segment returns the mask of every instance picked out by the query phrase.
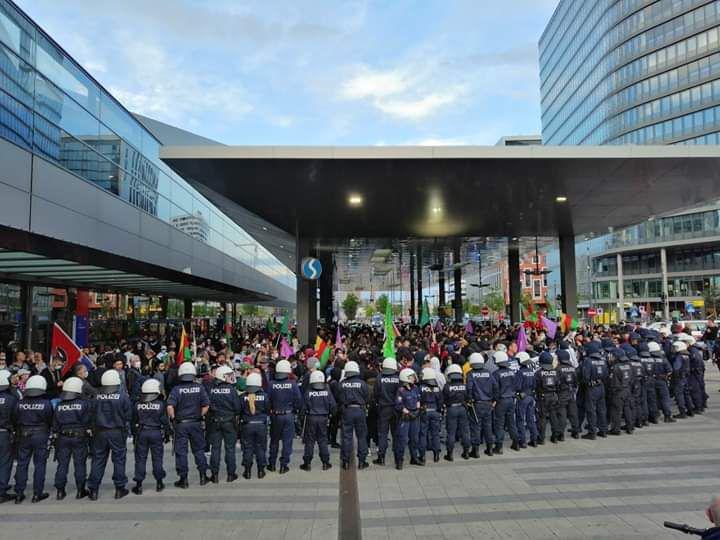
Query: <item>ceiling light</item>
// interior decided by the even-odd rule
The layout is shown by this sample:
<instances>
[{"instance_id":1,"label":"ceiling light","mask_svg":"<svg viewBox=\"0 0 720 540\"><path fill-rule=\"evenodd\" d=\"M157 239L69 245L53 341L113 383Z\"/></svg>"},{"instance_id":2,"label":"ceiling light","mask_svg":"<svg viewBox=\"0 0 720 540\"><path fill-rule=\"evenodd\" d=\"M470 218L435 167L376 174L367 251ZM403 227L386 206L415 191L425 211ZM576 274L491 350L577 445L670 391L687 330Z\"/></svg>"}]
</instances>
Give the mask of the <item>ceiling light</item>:
<instances>
[{"instance_id":1,"label":"ceiling light","mask_svg":"<svg viewBox=\"0 0 720 540\"><path fill-rule=\"evenodd\" d=\"M432 209L433 213L440 213L442 210L442 208L440 207L433 207Z\"/></svg>"},{"instance_id":2,"label":"ceiling light","mask_svg":"<svg viewBox=\"0 0 720 540\"><path fill-rule=\"evenodd\" d=\"M348 197L348 204L355 207L360 206L363 204L363 198L361 195L357 194L350 194Z\"/></svg>"},{"instance_id":3,"label":"ceiling light","mask_svg":"<svg viewBox=\"0 0 720 540\"><path fill-rule=\"evenodd\" d=\"M268 229L266 226L262 226L262 230L265 231L269 230Z\"/></svg>"},{"instance_id":4,"label":"ceiling light","mask_svg":"<svg viewBox=\"0 0 720 540\"><path fill-rule=\"evenodd\" d=\"M284 245L280 245L280 249L284 249Z\"/></svg>"},{"instance_id":5,"label":"ceiling light","mask_svg":"<svg viewBox=\"0 0 720 540\"><path fill-rule=\"evenodd\" d=\"M558 203L562 203L567 202L567 197L565 196L556 196L555 201Z\"/></svg>"}]
</instances>

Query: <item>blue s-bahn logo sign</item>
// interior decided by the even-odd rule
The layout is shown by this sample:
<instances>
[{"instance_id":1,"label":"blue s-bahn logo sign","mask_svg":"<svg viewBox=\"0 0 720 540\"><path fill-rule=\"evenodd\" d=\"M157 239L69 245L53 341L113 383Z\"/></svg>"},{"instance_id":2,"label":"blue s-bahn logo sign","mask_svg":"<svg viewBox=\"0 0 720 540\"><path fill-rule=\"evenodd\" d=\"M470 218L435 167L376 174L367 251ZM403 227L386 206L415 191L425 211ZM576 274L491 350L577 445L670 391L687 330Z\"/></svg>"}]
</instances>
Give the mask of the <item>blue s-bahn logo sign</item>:
<instances>
[{"instance_id":1,"label":"blue s-bahn logo sign","mask_svg":"<svg viewBox=\"0 0 720 540\"><path fill-rule=\"evenodd\" d=\"M315 280L319 279L322 273L322 265L319 259L310 257L302 259L301 266L301 271L302 277L308 280Z\"/></svg>"}]
</instances>

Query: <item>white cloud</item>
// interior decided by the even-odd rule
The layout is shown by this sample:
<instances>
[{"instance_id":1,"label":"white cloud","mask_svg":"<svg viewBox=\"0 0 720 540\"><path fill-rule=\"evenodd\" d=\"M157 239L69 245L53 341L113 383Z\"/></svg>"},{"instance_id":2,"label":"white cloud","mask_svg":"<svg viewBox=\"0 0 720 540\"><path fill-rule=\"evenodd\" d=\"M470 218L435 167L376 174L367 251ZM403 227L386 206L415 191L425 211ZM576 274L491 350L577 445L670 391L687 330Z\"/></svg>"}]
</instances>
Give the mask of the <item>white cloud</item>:
<instances>
[{"instance_id":1,"label":"white cloud","mask_svg":"<svg viewBox=\"0 0 720 540\"><path fill-rule=\"evenodd\" d=\"M374 103L377 108L388 115L401 119L412 120L419 120L427 117L431 115L441 108L454 103L463 92L459 89L458 90L441 93L434 93L415 99L377 99Z\"/></svg>"},{"instance_id":2,"label":"white cloud","mask_svg":"<svg viewBox=\"0 0 720 540\"><path fill-rule=\"evenodd\" d=\"M344 99L354 99L377 98L393 95L404 91L408 86L409 82L405 76L398 70L391 70L385 71L373 70L365 66L361 66L358 73L342 84L341 95Z\"/></svg>"}]
</instances>

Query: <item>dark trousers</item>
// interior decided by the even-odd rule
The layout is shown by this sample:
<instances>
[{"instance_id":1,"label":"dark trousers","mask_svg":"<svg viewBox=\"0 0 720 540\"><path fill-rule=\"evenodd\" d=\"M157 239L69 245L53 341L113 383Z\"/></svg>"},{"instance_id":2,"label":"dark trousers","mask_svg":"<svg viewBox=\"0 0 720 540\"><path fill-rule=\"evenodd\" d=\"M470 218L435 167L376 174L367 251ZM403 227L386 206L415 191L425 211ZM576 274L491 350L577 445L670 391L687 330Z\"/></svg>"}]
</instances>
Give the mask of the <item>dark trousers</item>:
<instances>
[{"instance_id":1,"label":"dark trousers","mask_svg":"<svg viewBox=\"0 0 720 540\"><path fill-rule=\"evenodd\" d=\"M702 384L701 383L702 375L698 373L691 373L688 378L688 389L693 403L694 411L702 411L704 401Z\"/></svg>"},{"instance_id":2,"label":"dark trousers","mask_svg":"<svg viewBox=\"0 0 720 540\"><path fill-rule=\"evenodd\" d=\"M670 396L668 382L663 378L657 379L656 377L654 384L656 395L656 403L662 410L665 417L670 417L672 413L672 404Z\"/></svg>"},{"instance_id":3,"label":"dark trousers","mask_svg":"<svg viewBox=\"0 0 720 540\"><path fill-rule=\"evenodd\" d=\"M195 464L201 474L205 474L208 468L207 461L205 455L205 436L200 422L189 422L185 423L176 423L175 430L175 463L178 476L182 478L187 478L189 469L188 464L188 447L189 445L194 457Z\"/></svg>"},{"instance_id":4,"label":"dark trousers","mask_svg":"<svg viewBox=\"0 0 720 540\"><path fill-rule=\"evenodd\" d=\"M410 455L411 459L419 459L419 418L413 418L401 416L398 422L397 431L397 445L394 445L394 456L397 463L403 462L405 450L406 447L409 447Z\"/></svg>"},{"instance_id":5,"label":"dark trousers","mask_svg":"<svg viewBox=\"0 0 720 540\"><path fill-rule=\"evenodd\" d=\"M502 398L497 401L495 408L494 429L495 441L496 445L502 445L505 435L505 430L507 430L513 442L518 441L518 436L515 421L515 398Z\"/></svg>"},{"instance_id":6,"label":"dark trousers","mask_svg":"<svg viewBox=\"0 0 720 540\"><path fill-rule=\"evenodd\" d=\"M368 452L367 437L367 429L365 411L363 407L345 407L342 414L342 431L341 460L349 463L353 445L353 434L356 437L358 446L357 451L358 460L362 462L366 461Z\"/></svg>"},{"instance_id":7,"label":"dark trousers","mask_svg":"<svg viewBox=\"0 0 720 540\"><path fill-rule=\"evenodd\" d=\"M687 378L683 377L676 377L673 382L673 390L679 411L682 414L688 412L688 407L686 401Z\"/></svg>"},{"instance_id":8,"label":"dark trousers","mask_svg":"<svg viewBox=\"0 0 720 540\"><path fill-rule=\"evenodd\" d=\"M613 431L620 430L623 416L628 429L632 429L634 425L634 420L633 413L631 392L629 388L619 388L611 390L611 426Z\"/></svg>"},{"instance_id":9,"label":"dark trousers","mask_svg":"<svg viewBox=\"0 0 720 540\"><path fill-rule=\"evenodd\" d=\"M19 495L24 494L27 485L29 464L32 459L34 469L33 480L33 490L34 494L41 494L44 490L46 471L46 465L48 457L47 440L48 442L49 432L37 432L20 438L18 447L17 464L15 475L15 492Z\"/></svg>"},{"instance_id":10,"label":"dark trousers","mask_svg":"<svg viewBox=\"0 0 720 540\"><path fill-rule=\"evenodd\" d=\"M286 466L289 464L292 452L294 433L294 416L291 412L290 414L276 415L271 418L269 464L273 466L276 464L280 445L280 441L282 441L282 451L280 457L280 466Z\"/></svg>"},{"instance_id":11,"label":"dark trousers","mask_svg":"<svg viewBox=\"0 0 720 540\"><path fill-rule=\"evenodd\" d=\"M652 420L656 420L658 415L658 402L656 392L656 380L651 376L646 378L644 386L645 396L645 401L647 405L647 417Z\"/></svg>"},{"instance_id":12,"label":"dark trousers","mask_svg":"<svg viewBox=\"0 0 720 540\"><path fill-rule=\"evenodd\" d=\"M393 440L393 447L395 450L396 442L396 414L394 406L383 406L378 408L377 424L378 434L378 457L385 457L388 446L388 434L391 433Z\"/></svg>"},{"instance_id":13,"label":"dark trousers","mask_svg":"<svg viewBox=\"0 0 720 540\"><path fill-rule=\"evenodd\" d=\"M642 424L648 420L649 413L648 402L647 403L646 381L643 379L638 382L634 390L635 406L637 416L636 417L636 424L639 420Z\"/></svg>"},{"instance_id":14,"label":"dark trousers","mask_svg":"<svg viewBox=\"0 0 720 540\"><path fill-rule=\"evenodd\" d=\"M577 407L577 403L572 392L562 392L558 394L559 402L559 412L560 434L562 435L566 428L568 420L573 433L579 432L579 423Z\"/></svg>"},{"instance_id":15,"label":"dark trousers","mask_svg":"<svg viewBox=\"0 0 720 540\"><path fill-rule=\"evenodd\" d=\"M551 430L552 435L559 435L563 429L560 425L559 416L559 402L557 393L549 393L538 397L538 434L539 440L544 440L546 432L546 425L549 418Z\"/></svg>"},{"instance_id":16,"label":"dark trousers","mask_svg":"<svg viewBox=\"0 0 720 540\"><path fill-rule=\"evenodd\" d=\"M0 496L5 495L9 487L10 478L11 474L13 459L10 436L9 431L0 431Z\"/></svg>"},{"instance_id":17,"label":"dark trousers","mask_svg":"<svg viewBox=\"0 0 720 540\"><path fill-rule=\"evenodd\" d=\"M303 460L308 463L312 461L313 457L315 444L318 444L318 452L322 463L328 463L330 459L328 444L328 420L326 415L307 415L305 419L304 448Z\"/></svg>"},{"instance_id":18,"label":"dark trousers","mask_svg":"<svg viewBox=\"0 0 720 540\"><path fill-rule=\"evenodd\" d=\"M116 488L124 488L127 484L127 478L125 470L126 466L126 436L123 430L118 429L114 430L107 430L96 433L93 439L91 453L92 451L91 472L88 481L88 488L94 491L98 490L103 478L108 458L112 454L113 472L112 480Z\"/></svg>"},{"instance_id":19,"label":"dark trousers","mask_svg":"<svg viewBox=\"0 0 720 540\"><path fill-rule=\"evenodd\" d=\"M163 465L164 453L163 432L159 429L141 429L137 436L134 451L134 482L143 482L146 476L146 467L148 455L150 452L152 461L153 476L157 482L161 480L166 476Z\"/></svg>"},{"instance_id":20,"label":"dark trousers","mask_svg":"<svg viewBox=\"0 0 720 540\"><path fill-rule=\"evenodd\" d=\"M531 441L537 440L538 434L535 409L536 404L535 399L532 395L525 395L523 398L518 400L516 405L518 438L519 443L524 445L528 439L526 438L529 431Z\"/></svg>"},{"instance_id":21,"label":"dark trousers","mask_svg":"<svg viewBox=\"0 0 720 540\"><path fill-rule=\"evenodd\" d=\"M606 433L608 428L607 417L607 408L605 392L605 388L603 384L598 385L586 388L584 393L585 397L585 411L587 422L588 432L594 434L598 432L602 433Z\"/></svg>"},{"instance_id":22,"label":"dark trousers","mask_svg":"<svg viewBox=\"0 0 720 540\"><path fill-rule=\"evenodd\" d=\"M78 490L85 485L87 476L86 463L88 454L87 439L85 436L77 437L71 437L59 435L55 444L55 455L57 462L57 467L54 480L54 485L56 489L65 489L67 482L68 471L71 459L73 463L75 485Z\"/></svg>"},{"instance_id":23,"label":"dark trousers","mask_svg":"<svg viewBox=\"0 0 720 540\"><path fill-rule=\"evenodd\" d=\"M210 470L215 474L219 473L220 466L221 450L224 444L225 456L225 462L228 475L235 474L237 469L235 448L237 440L237 433L234 421L228 421L221 423L216 423L210 422L208 430L208 438L210 445Z\"/></svg>"},{"instance_id":24,"label":"dark trousers","mask_svg":"<svg viewBox=\"0 0 720 540\"><path fill-rule=\"evenodd\" d=\"M429 440L430 449L434 452L440 452L440 430L442 418L442 414L437 411L427 411L420 416L419 436L418 451L420 459L424 459Z\"/></svg>"},{"instance_id":25,"label":"dark trousers","mask_svg":"<svg viewBox=\"0 0 720 540\"><path fill-rule=\"evenodd\" d=\"M495 435L493 429L493 408L491 402L482 401L474 403L473 407L475 414L470 416L469 421L469 425L471 429L471 443L475 446L481 443L480 439L484 440L485 444L493 444L495 441ZM477 431L481 434L476 443L472 436L472 426L476 426ZM476 423L475 415L478 418Z\"/></svg>"},{"instance_id":26,"label":"dark trousers","mask_svg":"<svg viewBox=\"0 0 720 540\"><path fill-rule=\"evenodd\" d=\"M454 448L455 441L459 436L464 450L466 450L470 447L470 443L467 412L463 406L456 407L448 407L446 417L446 430L447 434L446 441L446 445L447 453L452 455Z\"/></svg>"},{"instance_id":27,"label":"dark trousers","mask_svg":"<svg viewBox=\"0 0 720 540\"><path fill-rule=\"evenodd\" d=\"M265 421L252 421L243 425L242 433L242 445L243 457L242 461L244 467L251 467L253 462L254 456L258 469L260 469L266 466L267 429L267 425Z\"/></svg>"}]
</instances>

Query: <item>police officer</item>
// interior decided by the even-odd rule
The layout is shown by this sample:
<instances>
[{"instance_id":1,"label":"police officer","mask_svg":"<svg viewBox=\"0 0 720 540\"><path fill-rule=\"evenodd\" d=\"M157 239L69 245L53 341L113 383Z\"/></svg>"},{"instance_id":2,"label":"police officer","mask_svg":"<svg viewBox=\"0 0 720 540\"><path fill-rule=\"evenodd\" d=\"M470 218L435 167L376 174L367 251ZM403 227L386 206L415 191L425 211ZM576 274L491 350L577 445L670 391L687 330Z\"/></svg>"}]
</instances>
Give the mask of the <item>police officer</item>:
<instances>
[{"instance_id":1,"label":"police officer","mask_svg":"<svg viewBox=\"0 0 720 540\"><path fill-rule=\"evenodd\" d=\"M178 369L178 383L171 391L167 401L167 413L175 435L175 455L176 469L179 479L173 484L177 487L184 489L188 488L188 442L191 448L200 478L199 482L201 486L206 485L209 481L207 474L208 465L204 454L205 446L205 437L202 425L203 420L209 409L209 399L203 386L195 382L196 368L192 362L183 362Z\"/></svg>"},{"instance_id":2,"label":"police officer","mask_svg":"<svg viewBox=\"0 0 720 540\"><path fill-rule=\"evenodd\" d=\"M382 363L382 372L377 379L374 389L374 399L377 411L378 439L378 457L372 462L378 465L385 465L385 456L388 446L388 433L392 433L393 443L393 449L397 446L395 401L400 383L399 379L396 359L388 357L384 359Z\"/></svg>"},{"instance_id":3,"label":"police officer","mask_svg":"<svg viewBox=\"0 0 720 540\"><path fill-rule=\"evenodd\" d=\"M13 438L14 428L16 421L16 415L17 397L10 390L10 372L6 370L0 370L0 504L13 500L16 497L7 493L9 487L13 458Z\"/></svg>"},{"instance_id":4,"label":"police officer","mask_svg":"<svg viewBox=\"0 0 720 540\"><path fill-rule=\"evenodd\" d=\"M662 410L665 423L672 423L676 421L672 416L671 401L669 390L669 382L673 373L672 367L659 343L652 341L648 343L648 349L652 358L654 363L653 368L653 390L656 396L656 401L659 410Z\"/></svg>"},{"instance_id":5,"label":"police officer","mask_svg":"<svg viewBox=\"0 0 720 540\"><path fill-rule=\"evenodd\" d=\"M686 400L686 392L687 380L690 369L690 360L686 345L683 341L679 340L673 343L672 347L674 354L672 362L673 372L673 389L679 412L680 413L674 417L682 419L692 416L692 412L689 407Z\"/></svg>"},{"instance_id":6,"label":"police officer","mask_svg":"<svg viewBox=\"0 0 720 540\"><path fill-rule=\"evenodd\" d=\"M547 351L543 351L539 357L540 368L535 374L535 385L538 409L538 430L539 434L537 443L540 445L544 444L546 431L546 424L549 417L551 429L551 442L556 443L562 430L559 419L559 402L558 393L560 382L560 376L558 371L553 366L554 359L551 353Z\"/></svg>"},{"instance_id":7,"label":"police officer","mask_svg":"<svg viewBox=\"0 0 720 540\"><path fill-rule=\"evenodd\" d=\"M64 382L60 396L61 401L56 407L53 424L53 434L55 438L55 457L57 461L57 467L54 480L57 500L63 500L67 495L66 491L67 475L71 458L73 462L76 491L76 499L81 499L87 496L86 483L86 464L88 453L88 433L92 418L92 402L83 398L83 381L76 377L70 377Z\"/></svg>"},{"instance_id":8,"label":"police officer","mask_svg":"<svg viewBox=\"0 0 720 540\"><path fill-rule=\"evenodd\" d=\"M241 396L242 447L243 455L243 478L250 479L253 460L255 458L257 469L257 476L260 480L265 477L267 440L267 430L268 416L270 407L268 398L262 388L262 376L258 373L251 373L247 376L245 392Z\"/></svg>"},{"instance_id":9,"label":"police officer","mask_svg":"<svg viewBox=\"0 0 720 540\"><path fill-rule=\"evenodd\" d=\"M580 366L581 382L584 387L585 411L588 432L581 437L584 439L595 440L597 436L606 438L608 429L605 386L609 376L609 368L606 360L602 352L601 345L598 341L590 341L585 348L585 355Z\"/></svg>"},{"instance_id":10,"label":"police officer","mask_svg":"<svg viewBox=\"0 0 720 540\"><path fill-rule=\"evenodd\" d=\"M418 449L420 462L424 464L428 441L430 441L430 447L433 452L433 461L437 463L440 458L440 427L442 419L443 403L442 394L438 384L435 369L425 367L422 371L422 378L420 386L420 406L421 410Z\"/></svg>"},{"instance_id":11,"label":"police officer","mask_svg":"<svg viewBox=\"0 0 720 540\"><path fill-rule=\"evenodd\" d=\"M491 375L496 379L498 386L496 393L496 398L494 424L495 445L493 450L493 454L502 454L506 427L512 440L511 449L520 451L515 421L515 400L518 389L515 374L509 367L509 359L507 353L500 351L495 352L494 361L498 369Z\"/></svg>"},{"instance_id":12,"label":"police officer","mask_svg":"<svg viewBox=\"0 0 720 540\"><path fill-rule=\"evenodd\" d=\"M156 491L161 492L164 488L163 480L166 475L163 464L164 454L164 441L169 440L170 432L170 426L166 410L166 405L162 397L160 382L156 379L146 379L141 386L139 397L139 402L134 404L133 411L134 443L134 480L136 484L132 489L133 494L142 495L142 484L146 475L146 465L149 452L152 459L153 476L156 481Z\"/></svg>"},{"instance_id":13,"label":"police officer","mask_svg":"<svg viewBox=\"0 0 720 540\"><path fill-rule=\"evenodd\" d=\"M282 452L280 458L280 466L279 473L284 474L290 471L288 467L292 452L293 439L295 432L295 411L299 412L302 407L302 395L296 382L289 379L292 368L290 363L286 360L279 360L276 365L274 379L269 385L269 395L271 415L271 435L268 471L276 471L275 466L279 450L280 443L282 439Z\"/></svg>"},{"instance_id":14,"label":"police officer","mask_svg":"<svg viewBox=\"0 0 720 540\"><path fill-rule=\"evenodd\" d=\"M395 465L397 470L401 470L403 466L405 448L409 446L410 456L410 464L415 465L420 465L418 447L420 400L420 392L416 384L417 376L414 370L410 368L405 368L400 371L399 377L401 385L397 392L395 409L398 416L397 437L397 444L394 449Z\"/></svg>"},{"instance_id":15,"label":"police officer","mask_svg":"<svg viewBox=\"0 0 720 540\"><path fill-rule=\"evenodd\" d=\"M497 379L488 370L484 369L485 358L479 351L470 355L471 370L468 375L468 397L472 407L470 414L470 420L472 449L470 456L474 458L479 458L479 448L481 436L484 440L486 447L484 453L488 456L493 456L493 445L495 441L493 430L492 412L495 405L495 400L499 390ZM474 426L476 434L472 434Z\"/></svg>"},{"instance_id":16,"label":"police officer","mask_svg":"<svg viewBox=\"0 0 720 540\"><path fill-rule=\"evenodd\" d=\"M453 455L455 442L459 433L463 448L462 459L470 459L470 442L468 426L468 417L465 406L470 400L467 386L463 381L462 368L456 364L451 364L446 371L447 382L443 389L443 398L446 410L446 454L443 458L448 461L454 461Z\"/></svg>"},{"instance_id":17,"label":"police officer","mask_svg":"<svg viewBox=\"0 0 720 540\"><path fill-rule=\"evenodd\" d=\"M687 335L684 341L688 347L689 363L689 372L687 386L692 402L694 414L703 414L704 406L704 392L703 388L704 374L704 359L703 354L696 341L692 336Z\"/></svg>"},{"instance_id":18,"label":"police officer","mask_svg":"<svg viewBox=\"0 0 720 540\"><path fill-rule=\"evenodd\" d=\"M611 353L615 360L611 368L609 381L611 406L611 429L608 434L615 435L621 435L621 418L624 417L625 423L623 427L628 434L632 434L634 429L634 424L631 389L633 384L633 375L627 354L622 348L617 348Z\"/></svg>"},{"instance_id":19,"label":"police officer","mask_svg":"<svg viewBox=\"0 0 720 540\"><path fill-rule=\"evenodd\" d=\"M572 438L578 439L580 430L576 398L578 383L577 370L572 364L570 355L568 350L564 349L559 349L557 353L558 364L557 368L560 375L560 384L558 393L559 403L559 420L561 429L558 440L563 441L567 421L569 420Z\"/></svg>"},{"instance_id":20,"label":"police officer","mask_svg":"<svg viewBox=\"0 0 720 540\"><path fill-rule=\"evenodd\" d=\"M641 358L636 348L631 345L625 344L624 347L628 356L633 376L633 383L631 389L634 424L636 428L641 428L645 425L648 425L647 416L647 403L643 403L643 397L645 392L644 387L644 369Z\"/></svg>"},{"instance_id":21,"label":"police officer","mask_svg":"<svg viewBox=\"0 0 720 540\"><path fill-rule=\"evenodd\" d=\"M240 413L241 402L235 386L235 377L233 369L225 365L221 365L214 371L214 381L208 388L210 406L209 406L207 435L211 454L210 460L211 480L214 484L219 482L219 475L221 448L224 443L225 453L225 461L227 472L227 482L234 482L238 477L235 470L237 470L235 448L237 441L237 420Z\"/></svg>"},{"instance_id":22,"label":"police officer","mask_svg":"<svg viewBox=\"0 0 720 540\"><path fill-rule=\"evenodd\" d=\"M311 464L316 442L323 470L331 469L330 457L328 445L328 418L336 412L336 402L332 393L325 382L325 376L321 370L317 370L310 373L309 387L304 396L304 450L302 470L311 471Z\"/></svg>"},{"instance_id":23,"label":"police officer","mask_svg":"<svg viewBox=\"0 0 720 540\"><path fill-rule=\"evenodd\" d=\"M643 370L643 395L641 403L643 408L642 413L643 417L647 423L652 423L657 424L658 409L655 391L654 376L654 360L651 356L647 342L640 342L637 348Z\"/></svg>"},{"instance_id":24,"label":"police officer","mask_svg":"<svg viewBox=\"0 0 720 540\"><path fill-rule=\"evenodd\" d=\"M27 484L29 463L32 459L34 465L32 502L35 503L48 498L49 494L44 491L45 478L48 455L48 442L53 416L52 405L45 395L47 388L47 380L39 374L28 378L22 399L16 404L16 415L19 439L17 454L17 464L15 476L15 503L20 504L26 499L24 492Z\"/></svg>"},{"instance_id":25,"label":"police officer","mask_svg":"<svg viewBox=\"0 0 720 540\"><path fill-rule=\"evenodd\" d=\"M358 364L353 361L348 361L345 366L344 373L345 377L340 383L338 389L338 402L342 409L342 435L341 456L342 466L345 470L349 469L353 442L353 432L357 439L358 469L368 468L367 457L368 452L366 416L365 411L369 396L369 390L367 384L360 377L360 370Z\"/></svg>"},{"instance_id":26,"label":"police officer","mask_svg":"<svg viewBox=\"0 0 720 540\"><path fill-rule=\"evenodd\" d=\"M535 410L536 406L535 389L535 372L530 355L523 351L516 354L516 358L520 364L520 368L516 374L518 391L516 411L517 420L518 438L520 448L524 448L528 445L536 448L538 435ZM528 431L531 436L527 439Z\"/></svg>"},{"instance_id":27,"label":"police officer","mask_svg":"<svg viewBox=\"0 0 720 540\"><path fill-rule=\"evenodd\" d=\"M97 402L94 409L93 428L94 435L91 445L91 471L88 481L88 493L89 499L94 501L98 499L98 493L109 455L112 454L113 470L113 480L115 487L115 498L119 499L125 496L130 492L126 489L127 477L125 472L126 458L126 441L132 418L132 406L129 396L123 389L121 378L116 370L112 369L103 373L101 380L101 387L96 397Z\"/></svg>"}]
</instances>

